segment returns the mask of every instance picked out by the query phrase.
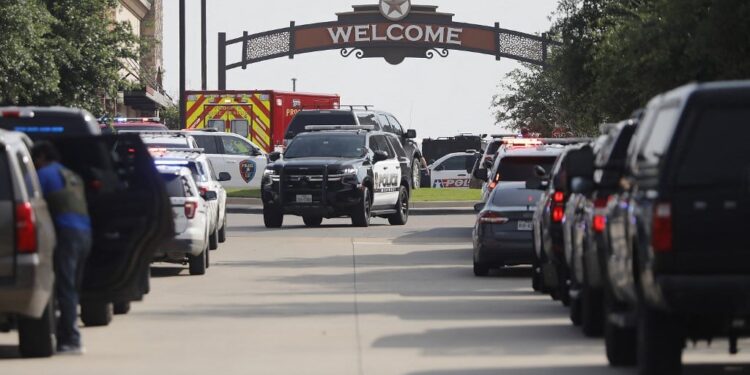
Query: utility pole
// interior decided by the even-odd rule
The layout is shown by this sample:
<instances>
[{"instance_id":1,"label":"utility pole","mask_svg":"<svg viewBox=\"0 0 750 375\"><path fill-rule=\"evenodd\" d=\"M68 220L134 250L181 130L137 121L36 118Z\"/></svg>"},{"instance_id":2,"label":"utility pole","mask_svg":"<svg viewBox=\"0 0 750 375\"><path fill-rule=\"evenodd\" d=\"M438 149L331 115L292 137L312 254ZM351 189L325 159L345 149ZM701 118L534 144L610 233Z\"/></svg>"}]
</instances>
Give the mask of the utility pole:
<instances>
[{"instance_id":1,"label":"utility pole","mask_svg":"<svg viewBox=\"0 0 750 375\"><path fill-rule=\"evenodd\" d=\"M183 130L186 126L186 94L185 96L186 88L186 37L185 33L186 27L186 9L185 0L180 0L179 3L179 64L179 81L180 79L179 88L180 91L179 96L179 108L180 118L179 128Z\"/></svg>"},{"instance_id":2,"label":"utility pole","mask_svg":"<svg viewBox=\"0 0 750 375\"><path fill-rule=\"evenodd\" d=\"M296 92L297 91L296 86L297 88L296 82L297 84L297 78L292 78L293 88L293 92Z\"/></svg>"},{"instance_id":3,"label":"utility pole","mask_svg":"<svg viewBox=\"0 0 750 375\"><path fill-rule=\"evenodd\" d=\"M206 4L206 0L201 0L201 77L202 75L201 88L203 91L207 90L207 21Z\"/></svg>"}]
</instances>

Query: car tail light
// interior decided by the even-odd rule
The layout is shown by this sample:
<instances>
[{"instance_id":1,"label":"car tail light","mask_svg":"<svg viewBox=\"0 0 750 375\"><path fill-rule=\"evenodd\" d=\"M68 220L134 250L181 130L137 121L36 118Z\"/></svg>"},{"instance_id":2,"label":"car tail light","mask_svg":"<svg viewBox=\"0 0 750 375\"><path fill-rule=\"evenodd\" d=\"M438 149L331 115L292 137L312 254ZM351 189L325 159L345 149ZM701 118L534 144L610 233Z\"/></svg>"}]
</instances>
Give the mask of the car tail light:
<instances>
[{"instance_id":1,"label":"car tail light","mask_svg":"<svg viewBox=\"0 0 750 375\"><path fill-rule=\"evenodd\" d=\"M20 118L20 112L18 111L3 111L5 112L0 112L0 117L11 118Z\"/></svg>"},{"instance_id":2,"label":"car tail light","mask_svg":"<svg viewBox=\"0 0 750 375\"><path fill-rule=\"evenodd\" d=\"M562 206L554 206L552 212L552 218L553 222L558 223L562 222L564 217L564 207Z\"/></svg>"},{"instance_id":3,"label":"car tail light","mask_svg":"<svg viewBox=\"0 0 750 375\"><path fill-rule=\"evenodd\" d=\"M493 181L490 183L489 183L488 187L489 191L491 191L495 189L497 185L497 182Z\"/></svg>"},{"instance_id":4,"label":"car tail light","mask_svg":"<svg viewBox=\"0 0 750 375\"><path fill-rule=\"evenodd\" d=\"M602 198L598 198L594 200L594 216L592 222L592 226L595 232L599 233L603 233L606 228L606 222L607 222L605 209L609 200L607 196Z\"/></svg>"},{"instance_id":5,"label":"car tail light","mask_svg":"<svg viewBox=\"0 0 750 375\"><path fill-rule=\"evenodd\" d=\"M655 252L659 252L663 253L672 251L672 222L671 205L668 203L660 203L655 206L654 209L652 225L652 234L651 243Z\"/></svg>"},{"instance_id":6,"label":"car tail light","mask_svg":"<svg viewBox=\"0 0 750 375\"><path fill-rule=\"evenodd\" d=\"M594 231L598 233L602 233L605 231L606 227L606 217L603 215L595 215L593 219L593 227Z\"/></svg>"},{"instance_id":7,"label":"car tail light","mask_svg":"<svg viewBox=\"0 0 750 375\"><path fill-rule=\"evenodd\" d=\"M609 201L609 197L604 197L602 198L598 198L594 200L594 205L595 209L602 209L607 207Z\"/></svg>"},{"instance_id":8,"label":"car tail light","mask_svg":"<svg viewBox=\"0 0 750 375\"><path fill-rule=\"evenodd\" d=\"M504 224L510 221L507 217L502 217L499 213L490 211L484 211L479 216L479 222L485 224Z\"/></svg>"},{"instance_id":9,"label":"car tail light","mask_svg":"<svg viewBox=\"0 0 750 375\"><path fill-rule=\"evenodd\" d=\"M15 219L16 231L16 244L18 253L35 253L37 250L37 234L34 213L30 203L19 203L16 207L16 215Z\"/></svg>"},{"instance_id":10,"label":"car tail light","mask_svg":"<svg viewBox=\"0 0 750 375\"><path fill-rule=\"evenodd\" d=\"M184 209L185 215L188 219L192 219L194 218L197 211L197 202L186 202L184 206Z\"/></svg>"},{"instance_id":11,"label":"car tail light","mask_svg":"<svg viewBox=\"0 0 750 375\"><path fill-rule=\"evenodd\" d=\"M553 195L553 202L556 203L563 203L565 196L564 192L560 191L556 191Z\"/></svg>"}]
</instances>

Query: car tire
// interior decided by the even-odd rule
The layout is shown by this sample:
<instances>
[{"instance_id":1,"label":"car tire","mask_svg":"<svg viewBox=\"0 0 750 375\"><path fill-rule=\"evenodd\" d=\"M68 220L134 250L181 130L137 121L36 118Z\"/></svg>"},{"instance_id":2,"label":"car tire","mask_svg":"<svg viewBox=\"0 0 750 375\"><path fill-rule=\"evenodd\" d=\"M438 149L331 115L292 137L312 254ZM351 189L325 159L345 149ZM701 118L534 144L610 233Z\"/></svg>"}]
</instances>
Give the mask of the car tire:
<instances>
[{"instance_id":1,"label":"car tire","mask_svg":"<svg viewBox=\"0 0 750 375\"><path fill-rule=\"evenodd\" d=\"M206 258L209 251L207 247L201 254L197 256L189 255L188 258L189 271L190 275L195 275L193 276L201 275L205 275L207 267L206 266L207 262Z\"/></svg>"},{"instance_id":2,"label":"car tire","mask_svg":"<svg viewBox=\"0 0 750 375\"><path fill-rule=\"evenodd\" d=\"M416 190L421 188L421 170L419 167L421 163L420 158L416 157L415 157L412 162L412 190Z\"/></svg>"},{"instance_id":3,"label":"car tire","mask_svg":"<svg viewBox=\"0 0 750 375\"><path fill-rule=\"evenodd\" d=\"M488 266L478 263L474 262L473 265L473 272L476 277L485 277L489 275L490 270Z\"/></svg>"},{"instance_id":4,"label":"car tire","mask_svg":"<svg viewBox=\"0 0 750 375\"><path fill-rule=\"evenodd\" d=\"M112 321L114 313L114 308L112 303L108 302L86 302L81 304L81 319L85 326L90 327L108 326Z\"/></svg>"},{"instance_id":5,"label":"car tire","mask_svg":"<svg viewBox=\"0 0 750 375\"><path fill-rule=\"evenodd\" d=\"M604 307L605 315L604 333L606 353L609 364L614 367L629 367L637 365L636 340L636 330L633 328L625 328L617 326L607 318L611 312L615 312L614 303L611 296L605 295L605 303Z\"/></svg>"},{"instance_id":6,"label":"car tire","mask_svg":"<svg viewBox=\"0 0 750 375\"><path fill-rule=\"evenodd\" d=\"M283 224L284 216L281 210L268 206L264 206L263 212L264 224L266 228L281 228Z\"/></svg>"},{"instance_id":7,"label":"car tire","mask_svg":"<svg viewBox=\"0 0 750 375\"><path fill-rule=\"evenodd\" d=\"M573 325L577 327L581 326L582 322L582 303L581 298L571 299L569 306L569 313L570 319Z\"/></svg>"},{"instance_id":8,"label":"car tire","mask_svg":"<svg viewBox=\"0 0 750 375\"><path fill-rule=\"evenodd\" d=\"M599 337L603 334L604 324L604 316L602 296L601 292L593 290L591 288L584 286L581 292L580 298L581 304L582 323L581 325L583 333L587 337Z\"/></svg>"},{"instance_id":9,"label":"car tire","mask_svg":"<svg viewBox=\"0 0 750 375\"><path fill-rule=\"evenodd\" d=\"M543 278L540 271L538 271L539 267L537 266L533 266L532 271L532 289L536 292L540 292L540 294L543 290Z\"/></svg>"},{"instance_id":10,"label":"car tire","mask_svg":"<svg viewBox=\"0 0 750 375\"><path fill-rule=\"evenodd\" d=\"M320 227L322 223L323 219L322 217L318 216L303 216L303 220L304 224L308 227Z\"/></svg>"},{"instance_id":11,"label":"car tire","mask_svg":"<svg viewBox=\"0 0 750 375\"><path fill-rule=\"evenodd\" d=\"M27 358L43 358L53 356L56 344L55 335L55 325L54 298L50 298L48 303L42 316L38 319L22 317L18 319L19 350L22 357Z\"/></svg>"},{"instance_id":12,"label":"car tire","mask_svg":"<svg viewBox=\"0 0 750 375\"><path fill-rule=\"evenodd\" d=\"M206 269L210 268L210 251L206 251L205 254L205 267Z\"/></svg>"},{"instance_id":13,"label":"car tire","mask_svg":"<svg viewBox=\"0 0 750 375\"><path fill-rule=\"evenodd\" d=\"M401 226L407 224L409 217L410 204L409 200L409 190L404 186L400 186L399 197L396 206L397 213L389 216L388 220L391 225L396 225Z\"/></svg>"},{"instance_id":14,"label":"car tire","mask_svg":"<svg viewBox=\"0 0 750 375\"><path fill-rule=\"evenodd\" d=\"M117 302L113 303L113 311L115 315L124 315L129 313L131 309L131 303L130 301L127 301L123 302Z\"/></svg>"},{"instance_id":15,"label":"car tire","mask_svg":"<svg viewBox=\"0 0 750 375\"><path fill-rule=\"evenodd\" d=\"M217 226L213 232L209 235L209 248L210 250L214 250L218 249L219 245L218 232L219 231L218 224L218 218L217 221Z\"/></svg>"},{"instance_id":16,"label":"car tire","mask_svg":"<svg viewBox=\"0 0 750 375\"><path fill-rule=\"evenodd\" d=\"M221 227L218 233L218 242L221 243L225 243L226 241L226 236L227 216L225 211L224 218L224 219Z\"/></svg>"},{"instance_id":17,"label":"car tire","mask_svg":"<svg viewBox=\"0 0 750 375\"><path fill-rule=\"evenodd\" d=\"M650 375L677 374L681 373L682 363L682 356L685 340L680 325L680 321L673 316L642 306L638 314L637 337L637 348L638 370L639 375Z\"/></svg>"},{"instance_id":18,"label":"car tire","mask_svg":"<svg viewBox=\"0 0 750 375\"><path fill-rule=\"evenodd\" d=\"M371 195L369 187L365 187L362 193L362 198L359 204L355 208L352 214L351 219L353 226L358 227L369 227L370 223L371 215Z\"/></svg>"}]
</instances>

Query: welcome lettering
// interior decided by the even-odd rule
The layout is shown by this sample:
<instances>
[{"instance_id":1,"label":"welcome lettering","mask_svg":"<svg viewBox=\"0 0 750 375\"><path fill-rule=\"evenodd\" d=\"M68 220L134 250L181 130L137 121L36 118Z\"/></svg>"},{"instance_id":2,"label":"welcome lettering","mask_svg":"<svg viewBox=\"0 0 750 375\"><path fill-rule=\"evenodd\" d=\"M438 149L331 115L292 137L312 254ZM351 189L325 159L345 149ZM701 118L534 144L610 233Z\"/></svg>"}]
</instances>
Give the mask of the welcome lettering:
<instances>
[{"instance_id":1,"label":"welcome lettering","mask_svg":"<svg viewBox=\"0 0 750 375\"><path fill-rule=\"evenodd\" d=\"M462 44L461 35L464 29L443 26L421 25L412 25L406 26L399 24L393 24L384 29L379 29L379 25L373 24L368 25L359 25L326 28L334 44L345 44L356 42L402 41L447 44L461 46Z\"/></svg>"}]
</instances>

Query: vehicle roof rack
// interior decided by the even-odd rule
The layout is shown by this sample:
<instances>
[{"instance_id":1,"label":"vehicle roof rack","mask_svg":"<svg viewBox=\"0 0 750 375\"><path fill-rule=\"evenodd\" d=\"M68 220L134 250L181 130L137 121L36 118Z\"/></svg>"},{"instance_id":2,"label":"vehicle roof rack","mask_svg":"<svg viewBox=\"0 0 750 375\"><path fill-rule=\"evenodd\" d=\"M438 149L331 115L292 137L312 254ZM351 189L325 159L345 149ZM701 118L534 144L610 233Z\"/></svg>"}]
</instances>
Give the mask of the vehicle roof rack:
<instances>
[{"instance_id":1,"label":"vehicle roof rack","mask_svg":"<svg viewBox=\"0 0 750 375\"><path fill-rule=\"evenodd\" d=\"M375 125L309 125L304 128L309 131L371 131L375 130Z\"/></svg>"},{"instance_id":2,"label":"vehicle roof rack","mask_svg":"<svg viewBox=\"0 0 750 375\"><path fill-rule=\"evenodd\" d=\"M184 131L195 132L199 132L216 133L221 132L217 129L215 128L193 128L191 129L187 129Z\"/></svg>"},{"instance_id":3,"label":"vehicle roof rack","mask_svg":"<svg viewBox=\"0 0 750 375\"><path fill-rule=\"evenodd\" d=\"M152 136L185 136L190 135L183 131L162 131L140 130L122 130L118 133L136 133L141 135Z\"/></svg>"},{"instance_id":4,"label":"vehicle roof rack","mask_svg":"<svg viewBox=\"0 0 750 375\"><path fill-rule=\"evenodd\" d=\"M489 136L493 138L494 139L515 138L519 138L519 135L517 134L493 134Z\"/></svg>"}]
</instances>

